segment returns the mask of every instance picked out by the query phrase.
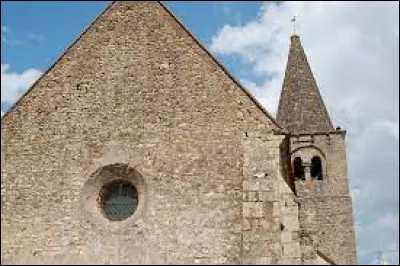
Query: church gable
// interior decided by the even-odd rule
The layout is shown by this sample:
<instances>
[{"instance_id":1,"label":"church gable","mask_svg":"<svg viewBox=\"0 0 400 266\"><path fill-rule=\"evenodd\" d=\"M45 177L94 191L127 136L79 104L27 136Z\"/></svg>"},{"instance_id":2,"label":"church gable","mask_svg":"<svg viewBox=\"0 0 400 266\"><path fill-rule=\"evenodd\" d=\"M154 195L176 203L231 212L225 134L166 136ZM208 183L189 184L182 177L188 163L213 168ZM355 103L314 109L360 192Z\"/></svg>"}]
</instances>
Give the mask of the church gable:
<instances>
[{"instance_id":1,"label":"church gable","mask_svg":"<svg viewBox=\"0 0 400 266\"><path fill-rule=\"evenodd\" d=\"M261 120L271 128L279 131L281 128L274 119L240 83L203 47L165 6L158 2L128 2L118 1L111 4L82 34L64 53L50 69L36 82L4 117L2 123L8 124L7 116L16 110L19 115L23 112L37 112L40 118L42 113L49 114L60 109L65 111L80 112L97 107L95 103L89 103L92 97L97 97L96 102L104 104L102 111L117 109L122 112L131 109L118 102L120 97L134 100L138 93L142 98L159 96L166 106L162 106L154 101L153 107L159 110L163 107L171 112L175 112L176 101L192 106L201 109L212 109L208 113L211 118L218 108L224 109L227 105L234 106L243 112L244 116L251 113L255 120ZM116 86L119 81L128 84L123 88ZM205 99L201 101L191 101L200 95ZM104 99L98 98L98 94L108 95ZM153 90L147 91L150 84ZM213 102L219 107L213 108ZM81 102L85 105L82 111Z\"/></svg>"},{"instance_id":2,"label":"church gable","mask_svg":"<svg viewBox=\"0 0 400 266\"><path fill-rule=\"evenodd\" d=\"M150 263L141 259L152 258L155 263L222 263L237 264L241 261L242 239L241 231L242 225L243 144L245 138L272 139L273 130L280 128L190 35L161 4L153 2L114 2L34 85L28 93L2 119L2 184L4 188L2 214L2 261L20 262L30 256L35 256L47 262L54 262L53 256L75 257L84 254L85 259L103 264L110 262L129 264ZM92 215L96 207L94 189L100 188L95 173L108 168L118 171L134 172L138 177L138 211L125 221L112 223L97 213ZM277 165L279 141L275 140L266 166L273 165L274 178L280 174Z\"/></svg>"}]
</instances>

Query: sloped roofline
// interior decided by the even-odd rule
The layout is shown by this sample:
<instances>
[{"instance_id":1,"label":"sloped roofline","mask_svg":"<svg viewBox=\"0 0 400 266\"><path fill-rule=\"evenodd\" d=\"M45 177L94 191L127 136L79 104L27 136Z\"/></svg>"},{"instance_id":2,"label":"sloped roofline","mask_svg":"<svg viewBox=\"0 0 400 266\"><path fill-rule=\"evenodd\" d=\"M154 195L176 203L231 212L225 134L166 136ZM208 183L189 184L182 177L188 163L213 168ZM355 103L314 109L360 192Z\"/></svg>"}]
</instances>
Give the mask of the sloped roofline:
<instances>
[{"instance_id":1,"label":"sloped roofline","mask_svg":"<svg viewBox=\"0 0 400 266\"><path fill-rule=\"evenodd\" d=\"M317 255L318 255L326 261L332 265L337 265L333 260L321 252L322 251L316 250Z\"/></svg>"},{"instance_id":2,"label":"sloped roofline","mask_svg":"<svg viewBox=\"0 0 400 266\"><path fill-rule=\"evenodd\" d=\"M245 92L245 93L256 105L278 128L282 130L283 130L283 127L278 124L276 120L258 101L236 78L229 72L217 58L213 56L205 46L193 35L179 19L179 18L172 13L168 7L164 5L161 1L157 1L169 14L185 31L204 51L223 71L239 88Z\"/></svg>"},{"instance_id":3,"label":"sloped roofline","mask_svg":"<svg viewBox=\"0 0 400 266\"><path fill-rule=\"evenodd\" d=\"M64 51L52 65L34 82L21 96L4 114L1 118L2 121L10 112L16 108L21 100L26 97L41 79L46 76L69 51L77 42L81 40L84 34L102 17L104 13L110 9L114 4L114 3L118 1L112 1L91 23L85 28L72 44L67 47Z\"/></svg>"},{"instance_id":4,"label":"sloped roofline","mask_svg":"<svg viewBox=\"0 0 400 266\"><path fill-rule=\"evenodd\" d=\"M279 134L280 133L288 133L283 127L279 125L275 118L265 109L245 87L236 79L233 76L208 50L184 25L161 1L157 1L164 10L170 15L195 42L196 44L200 46L203 50L223 71L252 101L280 130ZM22 95L4 114L1 118L2 121L9 113L17 107L19 103L36 85L47 73L51 71L54 67L68 52L83 36L103 15L107 11L118 1L112 1L82 32L79 36L61 55L26 91Z\"/></svg>"}]
</instances>

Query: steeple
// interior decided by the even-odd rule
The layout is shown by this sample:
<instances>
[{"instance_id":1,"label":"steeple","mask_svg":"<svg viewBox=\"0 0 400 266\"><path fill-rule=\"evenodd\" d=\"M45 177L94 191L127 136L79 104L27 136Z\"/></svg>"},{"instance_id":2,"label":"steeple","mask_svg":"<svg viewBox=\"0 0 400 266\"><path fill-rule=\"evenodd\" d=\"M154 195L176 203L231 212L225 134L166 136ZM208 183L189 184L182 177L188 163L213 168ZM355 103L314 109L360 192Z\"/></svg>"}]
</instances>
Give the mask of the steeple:
<instances>
[{"instance_id":1,"label":"steeple","mask_svg":"<svg viewBox=\"0 0 400 266\"><path fill-rule=\"evenodd\" d=\"M302 46L298 35L292 35L290 48L285 76L284 80L278 109L277 118L278 123L292 133L330 132L334 130L333 126L310 67L307 60L306 55Z\"/></svg>"}]
</instances>

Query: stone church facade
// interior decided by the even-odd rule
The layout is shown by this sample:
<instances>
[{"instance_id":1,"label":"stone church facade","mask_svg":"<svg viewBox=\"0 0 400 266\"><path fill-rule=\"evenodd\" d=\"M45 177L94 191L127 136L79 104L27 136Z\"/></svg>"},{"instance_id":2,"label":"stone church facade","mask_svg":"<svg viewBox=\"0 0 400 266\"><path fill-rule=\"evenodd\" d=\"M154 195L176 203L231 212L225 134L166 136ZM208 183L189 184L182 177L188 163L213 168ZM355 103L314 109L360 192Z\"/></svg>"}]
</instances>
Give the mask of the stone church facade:
<instances>
[{"instance_id":1,"label":"stone church facade","mask_svg":"<svg viewBox=\"0 0 400 266\"><path fill-rule=\"evenodd\" d=\"M288 61L277 118L272 117L185 28L160 2L118 2L112 3L59 59L1 119L2 152L1 165L1 263L8 263L195 264L356 264L355 239L345 151L345 132L334 128L324 105L298 36L292 36Z\"/></svg>"}]
</instances>

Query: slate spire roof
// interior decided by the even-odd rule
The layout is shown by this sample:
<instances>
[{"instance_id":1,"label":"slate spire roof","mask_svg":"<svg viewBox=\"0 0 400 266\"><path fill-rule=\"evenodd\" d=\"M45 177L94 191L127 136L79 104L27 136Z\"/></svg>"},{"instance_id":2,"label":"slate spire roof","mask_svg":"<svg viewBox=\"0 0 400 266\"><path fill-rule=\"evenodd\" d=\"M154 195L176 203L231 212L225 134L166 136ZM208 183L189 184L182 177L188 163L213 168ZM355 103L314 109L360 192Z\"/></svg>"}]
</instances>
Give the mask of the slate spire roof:
<instances>
[{"instance_id":1,"label":"slate spire roof","mask_svg":"<svg viewBox=\"0 0 400 266\"><path fill-rule=\"evenodd\" d=\"M285 76L284 80L278 109L277 118L278 123L290 132L296 134L301 133L324 132L329 132L334 130L333 126L310 67L306 55L302 46L298 34L291 36L291 42Z\"/></svg>"}]
</instances>

